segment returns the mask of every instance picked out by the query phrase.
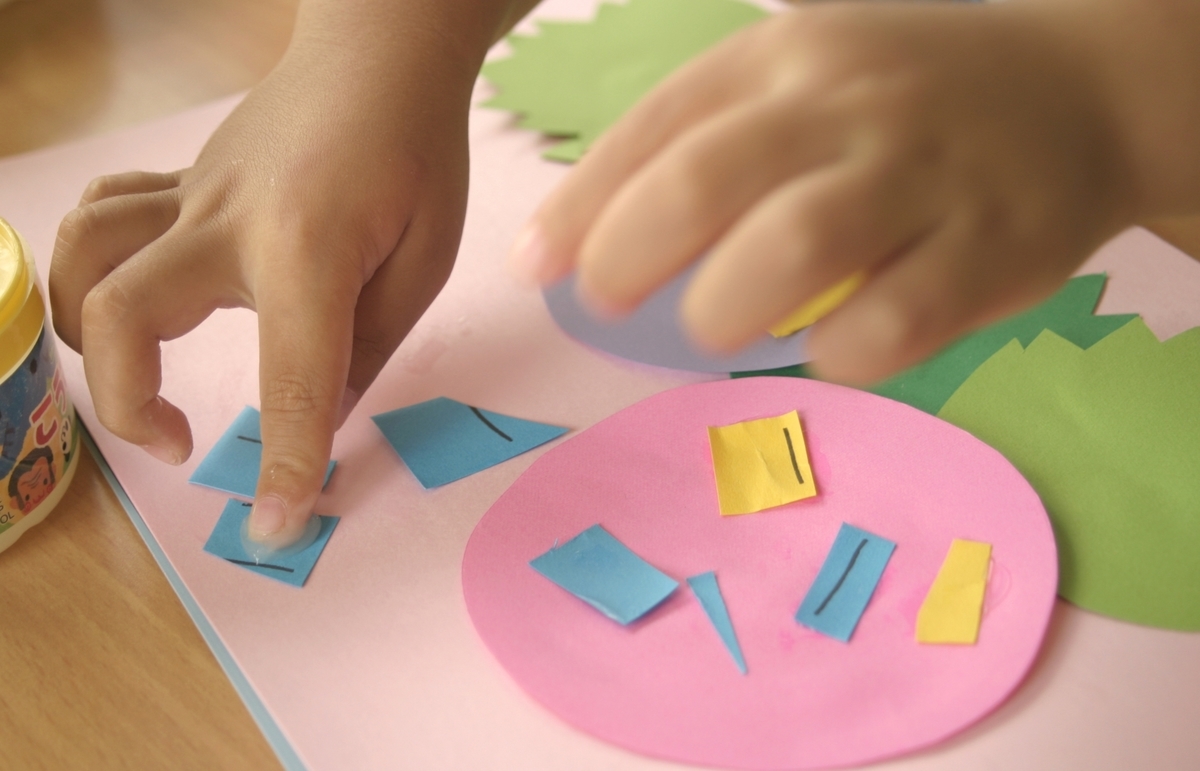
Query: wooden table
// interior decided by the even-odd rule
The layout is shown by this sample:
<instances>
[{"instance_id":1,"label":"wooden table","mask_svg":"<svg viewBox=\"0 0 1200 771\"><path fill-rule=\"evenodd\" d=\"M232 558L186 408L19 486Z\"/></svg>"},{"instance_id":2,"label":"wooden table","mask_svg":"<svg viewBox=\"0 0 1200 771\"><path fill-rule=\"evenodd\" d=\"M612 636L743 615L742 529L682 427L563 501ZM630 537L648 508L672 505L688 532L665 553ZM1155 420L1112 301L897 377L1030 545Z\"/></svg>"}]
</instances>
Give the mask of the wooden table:
<instances>
[{"instance_id":1,"label":"wooden table","mask_svg":"<svg viewBox=\"0 0 1200 771\"><path fill-rule=\"evenodd\" d=\"M93 458L83 452L79 472L64 500L46 523L32 530L0 557L0 768L250 768L278 768L278 763L103 478ZM272 67L286 45L297 0L23 0L0 9L0 156L22 152L164 115L250 87ZM1156 229L1192 254L1200 254L1200 227L1178 221Z\"/></svg>"},{"instance_id":2,"label":"wooden table","mask_svg":"<svg viewBox=\"0 0 1200 771\"><path fill-rule=\"evenodd\" d=\"M92 457L85 452L72 487L52 515L0 556L0 769L280 768L275 757L105 481ZM296 0L22 0L0 8L0 157L162 116L250 87L266 73L282 53L290 33Z\"/></svg>"}]
</instances>

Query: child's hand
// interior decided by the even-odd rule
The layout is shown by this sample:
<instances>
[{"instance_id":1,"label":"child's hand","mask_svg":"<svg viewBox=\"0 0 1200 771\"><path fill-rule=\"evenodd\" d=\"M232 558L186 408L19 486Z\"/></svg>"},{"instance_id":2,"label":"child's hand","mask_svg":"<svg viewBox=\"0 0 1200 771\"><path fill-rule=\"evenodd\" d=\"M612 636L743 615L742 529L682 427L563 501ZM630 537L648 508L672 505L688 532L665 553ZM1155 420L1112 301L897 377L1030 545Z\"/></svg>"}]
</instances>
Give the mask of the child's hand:
<instances>
[{"instance_id":1,"label":"child's hand","mask_svg":"<svg viewBox=\"0 0 1200 771\"><path fill-rule=\"evenodd\" d=\"M249 307L259 312L263 466L250 528L253 538L278 547L294 541L302 532L320 490L335 430L442 286L453 264L464 214L467 183L466 111L478 63L463 55L457 64L435 68L405 58L423 53L415 43L372 60L369 38L340 43L331 35L297 40L277 70L248 96L209 141L194 166L171 174L135 173L97 179L61 226L49 284L57 333L82 355L99 420L117 435L174 464L185 461L193 447L185 414L161 397L160 342L182 336L220 307Z\"/></svg>"},{"instance_id":2,"label":"child's hand","mask_svg":"<svg viewBox=\"0 0 1200 771\"><path fill-rule=\"evenodd\" d=\"M514 271L536 282L550 283L576 268L582 298L603 314L624 315L708 250L682 301L682 322L700 344L717 352L738 349L839 279L866 268L870 280L814 329L808 345L824 375L857 383L878 379L926 357L958 335L1045 298L1102 242L1133 221L1135 204L1128 154L1089 59L1075 49L1065 4L1016 1L991 5L880 3L823 4L797 8L741 32L673 75L600 140L536 215L510 257Z\"/></svg>"}]
</instances>

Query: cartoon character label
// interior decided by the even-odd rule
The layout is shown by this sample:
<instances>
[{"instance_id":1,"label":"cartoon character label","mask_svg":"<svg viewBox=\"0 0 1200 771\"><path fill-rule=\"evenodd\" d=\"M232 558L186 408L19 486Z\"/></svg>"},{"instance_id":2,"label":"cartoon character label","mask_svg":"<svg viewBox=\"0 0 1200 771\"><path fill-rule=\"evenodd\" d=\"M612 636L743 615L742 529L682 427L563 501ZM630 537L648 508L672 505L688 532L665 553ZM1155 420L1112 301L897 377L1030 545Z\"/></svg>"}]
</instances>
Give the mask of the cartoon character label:
<instances>
[{"instance_id":1,"label":"cartoon character label","mask_svg":"<svg viewBox=\"0 0 1200 771\"><path fill-rule=\"evenodd\" d=\"M63 479L78 448L78 435L75 429L75 417L56 358L54 344L47 341L44 328L28 355L0 386L0 534L35 510L48 498Z\"/></svg>"}]
</instances>

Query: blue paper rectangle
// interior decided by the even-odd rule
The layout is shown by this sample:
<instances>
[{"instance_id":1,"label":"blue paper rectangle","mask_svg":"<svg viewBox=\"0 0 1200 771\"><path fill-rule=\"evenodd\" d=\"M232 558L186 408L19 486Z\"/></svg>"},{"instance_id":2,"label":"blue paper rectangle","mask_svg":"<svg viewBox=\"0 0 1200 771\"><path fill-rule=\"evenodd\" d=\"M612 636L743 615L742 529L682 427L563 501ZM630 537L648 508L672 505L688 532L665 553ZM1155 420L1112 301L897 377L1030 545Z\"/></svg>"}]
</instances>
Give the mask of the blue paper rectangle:
<instances>
[{"instance_id":1,"label":"blue paper rectangle","mask_svg":"<svg viewBox=\"0 0 1200 771\"><path fill-rule=\"evenodd\" d=\"M296 586L303 586L323 551L339 520L335 517L320 516L320 528L316 540L306 548L294 553L284 550L257 560L244 549L242 542L242 525L252 509L250 504L234 499L229 499L214 529L204 547L204 551L251 571Z\"/></svg>"},{"instance_id":2,"label":"blue paper rectangle","mask_svg":"<svg viewBox=\"0 0 1200 771\"><path fill-rule=\"evenodd\" d=\"M534 569L561 587L623 625L631 623L658 605L678 587L678 583L645 561L597 524L584 531L564 544L552 548L529 563Z\"/></svg>"},{"instance_id":3,"label":"blue paper rectangle","mask_svg":"<svg viewBox=\"0 0 1200 771\"><path fill-rule=\"evenodd\" d=\"M254 499L262 460L262 443L259 410L246 406L201 462L190 477L189 482L248 499ZM337 462L330 460L323 484L327 485Z\"/></svg>"},{"instance_id":4,"label":"blue paper rectangle","mask_svg":"<svg viewBox=\"0 0 1200 771\"><path fill-rule=\"evenodd\" d=\"M424 488L430 489L455 481L510 459L562 435L567 429L508 416L476 408L445 397L439 398L391 411L372 418L390 444Z\"/></svg>"},{"instance_id":5,"label":"blue paper rectangle","mask_svg":"<svg viewBox=\"0 0 1200 771\"><path fill-rule=\"evenodd\" d=\"M747 666L714 572L710 572L687 578L688 584L700 602L705 612L740 671L743 675L747 674Z\"/></svg>"},{"instance_id":6,"label":"blue paper rectangle","mask_svg":"<svg viewBox=\"0 0 1200 771\"><path fill-rule=\"evenodd\" d=\"M895 548L895 543L843 522L831 548L816 578L807 593L796 615L796 620L805 626L842 642L848 642L858 623Z\"/></svg>"}]
</instances>

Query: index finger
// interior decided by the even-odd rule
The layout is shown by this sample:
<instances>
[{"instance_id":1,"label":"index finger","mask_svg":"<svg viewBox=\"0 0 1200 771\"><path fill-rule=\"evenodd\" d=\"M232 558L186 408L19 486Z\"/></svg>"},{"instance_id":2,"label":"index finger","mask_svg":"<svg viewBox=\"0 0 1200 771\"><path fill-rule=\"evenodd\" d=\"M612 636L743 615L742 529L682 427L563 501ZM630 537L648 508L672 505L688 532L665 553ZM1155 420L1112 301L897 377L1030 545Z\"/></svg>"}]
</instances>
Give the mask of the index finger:
<instances>
[{"instance_id":1,"label":"index finger","mask_svg":"<svg viewBox=\"0 0 1200 771\"><path fill-rule=\"evenodd\" d=\"M260 387L263 452L258 486L247 532L251 539L274 549L290 546L302 536L322 487L345 390L353 339L354 308L359 288L352 280L353 272L339 272L335 264L311 253L299 261L263 260L255 292L260 344Z\"/></svg>"}]
</instances>

